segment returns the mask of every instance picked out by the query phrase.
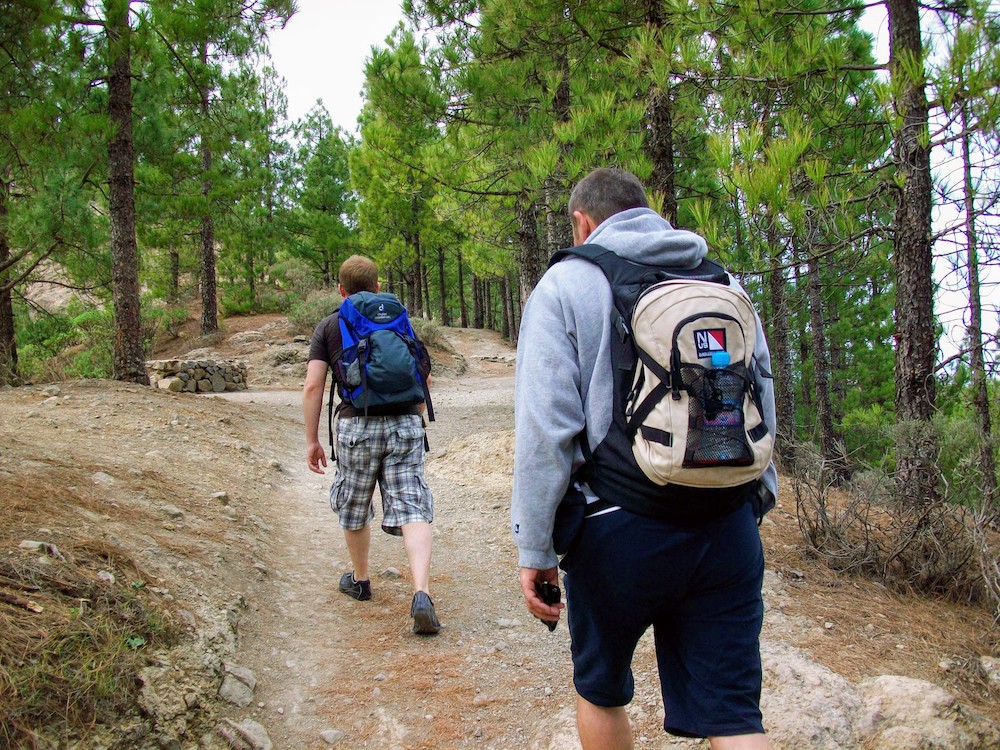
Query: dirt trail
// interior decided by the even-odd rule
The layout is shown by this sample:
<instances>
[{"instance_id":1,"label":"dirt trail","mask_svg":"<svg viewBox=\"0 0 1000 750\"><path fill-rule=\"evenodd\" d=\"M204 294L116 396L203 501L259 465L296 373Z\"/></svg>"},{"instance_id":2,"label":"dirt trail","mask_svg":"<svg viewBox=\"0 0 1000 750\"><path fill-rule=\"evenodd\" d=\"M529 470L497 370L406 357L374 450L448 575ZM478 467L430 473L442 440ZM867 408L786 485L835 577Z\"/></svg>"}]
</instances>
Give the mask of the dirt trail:
<instances>
[{"instance_id":1,"label":"dirt trail","mask_svg":"<svg viewBox=\"0 0 1000 750\"><path fill-rule=\"evenodd\" d=\"M256 671L255 718L267 728L277 747L302 748L325 746L320 734L328 729L344 733L344 747L404 748L462 746L525 748L548 735L546 718L564 710L571 699L567 632L563 625L553 635L524 612L516 583L516 561L507 530L510 456L494 455L512 448L513 351L498 339L449 330L455 347L465 352L463 377L436 376L433 382L436 419L427 432L431 447L426 469L435 500L434 546L431 591L443 628L437 637L414 636L408 614L412 591L402 542L375 529L371 554L373 601L358 603L337 592L338 577L351 566L327 493L333 467L322 477L307 471L302 427L292 426L275 453L287 481L277 487L272 507L264 518L270 537L267 571L246 597L251 607L240 623L240 646L233 660ZM261 391L224 396L301 421L301 396L295 391Z\"/></svg>"},{"instance_id":2,"label":"dirt trail","mask_svg":"<svg viewBox=\"0 0 1000 750\"><path fill-rule=\"evenodd\" d=\"M166 680L165 726L191 737L209 732L219 717L257 720L280 750L327 748L326 730L338 747L395 750L486 748L493 750L576 750L569 641L564 623L552 633L525 612L516 579L516 559L508 528L513 442L513 351L495 332L442 328L448 347L435 350L434 399L437 421L430 425L427 476L436 500L431 592L444 627L437 637L414 636L408 614L412 590L402 541L374 530L371 557L374 600L361 604L338 593L337 582L350 563L327 493L333 474L315 475L306 469L300 393L308 342L281 318L227 320L227 337L192 342L180 338L162 352L199 360L234 356L250 360L252 390L211 398L109 382L83 381L0 391L0 512L0 545L34 565L18 544L39 538L69 553L99 545L136 561L177 629L197 638L222 632L222 642L210 644L228 661L253 669L257 683L250 707L214 703L217 671L204 669L204 644L180 648L192 682ZM980 655L992 653L991 618L983 611L892 593L877 584L838 575L806 552L797 526L794 494L785 480L777 506L762 527L768 570L765 592L765 723L790 747L852 747L853 728L842 729L849 740L829 743L831 707L853 683L880 674L911 676L943 684L980 710L1000 719L995 693L975 670ZM633 660L636 695L628 709L638 746L662 750L703 744L665 735L651 636L646 635ZM242 602L237 649L230 655L231 622ZM198 715L197 694L213 695L204 716ZM192 690L179 701L170 702L172 688ZM817 661L837 673L821 673Z\"/></svg>"}]
</instances>

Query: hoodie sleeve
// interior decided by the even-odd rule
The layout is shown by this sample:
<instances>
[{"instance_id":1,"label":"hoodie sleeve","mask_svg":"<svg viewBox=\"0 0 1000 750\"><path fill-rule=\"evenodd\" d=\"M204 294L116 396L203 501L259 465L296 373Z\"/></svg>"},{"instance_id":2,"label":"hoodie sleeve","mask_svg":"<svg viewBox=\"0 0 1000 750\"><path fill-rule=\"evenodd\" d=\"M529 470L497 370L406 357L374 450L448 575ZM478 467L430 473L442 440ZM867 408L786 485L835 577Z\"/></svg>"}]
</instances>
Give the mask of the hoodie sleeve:
<instances>
[{"instance_id":1,"label":"hoodie sleeve","mask_svg":"<svg viewBox=\"0 0 1000 750\"><path fill-rule=\"evenodd\" d=\"M755 310L756 334L756 345L753 355L756 362L755 375L756 385L760 395L763 412L762 416L765 424L772 435L776 435L776 414L775 395L769 348L759 315ZM771 492L773 498L777 498L778 489L776 468L773 459L762 476L763 485ZM742 289L738 281L730 274L731 281Z\"/></svg>"},{"instance_id":2,"label":"hoodie sleeve","mask_svg":"<svg viewBox=\"0 0 1000 750\"><path fill-rule=\"evenodd\" d=\"M551 272L544 276L526 303L519 333L515 381L515 449L511 518L513 537L519 551L519 566L544 570L554 567L558 560L552 545L552 532L556 508L569 486L577 439L585 424L579 359L572 312L566 309L555 274Z\"/></svg>"}]
</instances>

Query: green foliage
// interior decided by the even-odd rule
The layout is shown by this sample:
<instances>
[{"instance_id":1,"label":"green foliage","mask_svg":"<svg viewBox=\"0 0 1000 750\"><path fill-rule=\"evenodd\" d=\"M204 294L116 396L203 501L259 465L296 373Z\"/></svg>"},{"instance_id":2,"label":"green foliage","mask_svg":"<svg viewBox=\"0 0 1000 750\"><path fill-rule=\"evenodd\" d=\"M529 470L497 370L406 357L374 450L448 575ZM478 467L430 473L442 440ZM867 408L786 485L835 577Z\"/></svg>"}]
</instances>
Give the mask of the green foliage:
<instances>
[{"instance_id":1,"label":"green foliage","mask_svg":"<svg viewBox=\"0 0 1000 750\"><path fill-rule=\"evenodd\" d=\"M847 412L842 421L842 426L847 454L852 463L859 466L876 467L887 473L891 473L895 463L894 454L894 443L892 427L893 415L885 410L879 403L866 407L860 407Z\"/></svg>"},{"instance_id":2,"label":"green foliage","mask_svg":"<svg viewBox=\"0 0 1000 750\"><path fill-rule=\"evenodd\" d=\"M342 298L338 292L331 290L318 290L311 293L304 299L292 305L288 312L288 318L294 329L299 332L310 334L318 323L325 317L338 310Z\"/></svg>"},{"instance_id":3,"label":"green foliage","mask_svg":"<svg viewBox=\"0 0 1000 750\"><path fill-rule=\"evenodd\" d=\"M17 341L22 375L26 380L35 382L71 378L110 378L112 363L114 330L110 313L74 299L64 313L42 314L34 319L25 314L18 317L23 322L17 330Z\"/></svg>"},{"instance_id":4,"label":"green foliage","mask_svg":"<svg viewBox=\"0 0 1000 750\"><path fill-rule=\"evenodd\" d=\"M329 114L321 105L316 105L295 128L298 145L294 159L294 198L296 207L290 220L294 227L295 241L289 244L289 254L311 264L316 276L329 283L336 271L336 266L350 254L349 249L355 244L356 196L353 189L349 161L355 146L353 140L333 124Z\"/></svg>"},{"instance_id":5,"label":"green foliage","mask_svg":"<svg viewBox=\"0 0 1000 750\"><path fill-rule=\"evenodd\" d=\"M223 285L220 300L220 306L223 313L226 317L244 316L257 313L258 314L283 312L288 309L289 301L289 295L271 288L259 288L256 295L245 285L233 283Z\"/></svg>"},{"instance_id":6,"label":"green foliage","mask_svg":"<svg viewBox=\"0 0 1000 750\"><path fill-rule=\"evenodd\" d=\"M281 290L296 298L303 298L322 287L322 281L317 275L314 268L304 260L299 258L290 258L272 265L269 270L270 279Z\"/></svg>"},{"instance_id":7,"label":"green foliage","mask_svg":"<svg viewBox=\"0 0 1000 750\"><path fill-rule=\"evenodd\" d=\"M420 341L429 346L436 346L440 347L445 346L445 341L439 323L433 320L416 317L411 319L411 323L417 336Z\"/></svg>"},{"instance_id":8,"label":"green foliage","mask_svg":"<svg viewBox=\"0 0 1000 750\"><path fill-rule=\"evenodd\" d=\"M113 317L109 311L97 308L89 308L72 318L71 325L77 332L77 346L79 350L74 353L65 368L65 375L70 378L111 378L113 370L112 365L114 356L113 343L115 333Z\"/></svg>"},{"instance_id":9,"label":"green foliage","mask_svg":"<svg viewBox=\"0 0 1000 750\"><path fill-rule=\"evenodd\" d=\"M166 334L172 337L176 337L181 327L190 317L188 311L184 306L165 304L160 300L148 295L143 300L142 314L143 322L143 338L147 351L159 335Z\"/></svg>"}]
</instances>

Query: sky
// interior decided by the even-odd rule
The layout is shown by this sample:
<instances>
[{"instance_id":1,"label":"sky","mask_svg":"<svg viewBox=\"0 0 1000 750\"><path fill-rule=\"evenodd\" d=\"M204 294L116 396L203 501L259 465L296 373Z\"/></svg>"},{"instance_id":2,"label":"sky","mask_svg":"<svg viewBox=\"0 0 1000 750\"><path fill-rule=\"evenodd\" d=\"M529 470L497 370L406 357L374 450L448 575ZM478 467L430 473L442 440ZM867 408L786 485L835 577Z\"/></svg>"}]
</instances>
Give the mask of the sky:
<instances>
[{"instance_id":1,"label":"sky","mask_svg":"<svg viewBox=\"0 0 1000 750\"><path fill-rule=\"evenodd\" d=\"M401 0L297 0L298 9L284 29L272 31L270 37L272 58L278 74L285 79L289 121L301 119L321 98L334 123L349 133L355 133L362 102L361 93L363 85L365 60L370 56L372 46L384 47L386 38L402 17Z\"/></svg>"}]
</instances>

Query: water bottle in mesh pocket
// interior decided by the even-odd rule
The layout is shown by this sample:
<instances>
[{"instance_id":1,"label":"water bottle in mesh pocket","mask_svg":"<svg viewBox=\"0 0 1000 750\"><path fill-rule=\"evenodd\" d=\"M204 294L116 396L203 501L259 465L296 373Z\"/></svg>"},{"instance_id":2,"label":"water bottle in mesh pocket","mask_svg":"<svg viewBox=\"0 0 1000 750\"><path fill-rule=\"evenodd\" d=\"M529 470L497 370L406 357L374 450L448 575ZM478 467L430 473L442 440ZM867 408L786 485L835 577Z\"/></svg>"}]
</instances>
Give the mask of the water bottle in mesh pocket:
<instances>
[{"instance_id":1,"label":"water bottle in mesh pocket","mask_svg":"<svg viewBox=\"0 0 1000 750\"><path fill-rule=\"evenodd\" d=\"M689 415L687 439L683 467L700 468L718 466L748 466L754 462L753 452L747 440L744 419L744 403L749 390L749 375L741 362L724 368L710 369L695 365L686 365L682 367L685 388L688 392Z\"/></svg>"}]
</instances>

